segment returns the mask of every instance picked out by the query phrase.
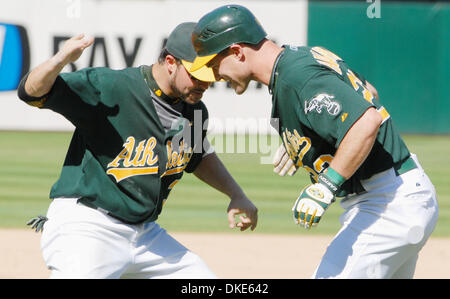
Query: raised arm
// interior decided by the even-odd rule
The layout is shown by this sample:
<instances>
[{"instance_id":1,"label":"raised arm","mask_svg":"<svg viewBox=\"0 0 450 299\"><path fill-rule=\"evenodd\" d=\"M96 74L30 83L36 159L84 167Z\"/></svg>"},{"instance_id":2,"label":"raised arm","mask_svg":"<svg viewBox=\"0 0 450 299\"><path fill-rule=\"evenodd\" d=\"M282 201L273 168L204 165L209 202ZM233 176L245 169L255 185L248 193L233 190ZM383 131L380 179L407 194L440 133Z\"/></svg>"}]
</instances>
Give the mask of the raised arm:
<instances>
[{"instance_id":1,"label":"raised arm","mask_svg":"<svg viewBox=\"0 0 450 299\"><path fill-rule=\"evenodd\" d=\"M28 96L35 97L41 97L47 94L51 89L58 75L61 71L68 63L76 61L80 57L84 50L92 44L94 40L93 38L84 38L83 34L73 37L66 41L61 49L51 58L33 69L29 74L24 86L25 91Z\"/></svg>"},{"instance_id":2,"label":"raised arm","mask_svg":"<svg viewBox=\"0 0 450 299\"><path fill-rule=\"evenodd\" d=\"M230 228L239 227L241 231L243 231L250 227L252 231L256 228L258 217L257 213L258 211L254 204L250 201L228 171L215 153L211 153L204 157L194 172L197 177L214 188L230 197L231 200L227 210L228 214L228 219ZM241 214L245 214L245 216L240 216L240 222L236 223L235 216Z\"/></svg>"}]
</instances>

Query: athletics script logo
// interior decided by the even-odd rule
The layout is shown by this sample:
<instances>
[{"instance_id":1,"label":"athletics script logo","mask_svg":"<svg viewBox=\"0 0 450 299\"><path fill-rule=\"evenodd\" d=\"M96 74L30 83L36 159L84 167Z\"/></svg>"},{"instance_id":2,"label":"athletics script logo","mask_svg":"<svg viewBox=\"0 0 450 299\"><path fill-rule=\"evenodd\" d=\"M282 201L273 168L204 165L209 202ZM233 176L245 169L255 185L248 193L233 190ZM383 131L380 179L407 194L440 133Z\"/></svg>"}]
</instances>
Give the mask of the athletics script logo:
<instances>
[{"instance_id":1,"label":"athletics script logo","mask_svg":"<svg viewBox=\"0 0 450 299\"><path fill-rule=\"evenodd\" d=\"M305 101L305 114L312 111L316 111L317 113L321 114L323 110L324 107L328 113L333 116L337 115L341 110L341 105L337 102L331 100L335 97L334 96L327 94L323 93L316 96L310 100L309 101Z\"/></svg>"},{"instance_id":2,"label":"athletics script logo","mask_svg":"<svg viewBox=\"0 0 450 299\"><path fill-rule=\"evenodd\" d=\"M138 175L157 174L158 172L158 156L155 154L154 149L157 143L156 138L152 137L147 140L143 140L136 146L136 142L134 136L129 136L124 144L124 148L114 160L107 165L108 169L106 173L113 176L116 180L118 182L129 177ZM134 152L134 158L132 156Z\"/></svg>"},{"instance_id":3,"label":"athletics script logo","mask_svg":"<svg viewBox=\"0 0 450 299\"><path fill-rule=\"evenodd\" d=\"M159 158L155 151L155 146L157 145L157 141L155 137L137 142L133 136L127 138L123 149L113 161L108 164L106 173L113 176L117 183L132 176L158 174L159 168L158 164ZM182 139L178 144L174 145L172 141L168 141L166 147L168 160L166 164L165 172L161 176L177 174L182 172L187 166L193 154L193 149L186 144Z\"/></svg>"}]
</instances>

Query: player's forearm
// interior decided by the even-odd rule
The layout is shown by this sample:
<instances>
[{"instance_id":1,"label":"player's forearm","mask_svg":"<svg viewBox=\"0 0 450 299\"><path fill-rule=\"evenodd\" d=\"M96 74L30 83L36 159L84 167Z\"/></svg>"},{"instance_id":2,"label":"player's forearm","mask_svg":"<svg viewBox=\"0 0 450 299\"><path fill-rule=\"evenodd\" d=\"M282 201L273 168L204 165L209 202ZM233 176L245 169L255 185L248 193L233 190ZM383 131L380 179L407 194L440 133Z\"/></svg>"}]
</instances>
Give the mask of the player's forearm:
<instances>
[{"instance_id":1,"label":"player's forearm","mask_svg":"<svg viewBox=\"0 0 450 299\"><path fill-rule=\"evenodd\" d=\"M51 89L58 75L62 70L66 64L76 61L81 55L86 48L93 44L94 38L84 38L84 34L80 34L67 40L59 51L51 58L34 69L29 75L24 85L24 88L27 95L33 97L40 97L48 93Z\"/></svg>"},{"instance_id":2,"label":"player's forearm","mask_svg":"<svg viewBox=\"0 0 450 299\"><path fill-rule=\"evenodd\" d=\"M25 91L29 96L36 97L40 97L48 93L51 89L58 75L65 66L65 62L56 55L50 59L41 64L31 71L24 85Z\"/></svg>"},{"instance_id":3,"label":"player's forearm","mask_svg":"<svg viewBox=\"0 0 450 299\"><path fill-rule=\"evenodd\" d=\"M382 119L378 112L374 108L370 108L366 112L352 127L348 132L340 144L333 160L329 166L346 179L350 178L365 160L369 154L373 146L376 139L379 127L381 125Z\"/></svg>"},{"instance_id":4,"label":"player's forearm","mask_svg":"<svg viewBox=\"0 0 450 299\"><path fill-rule=\"evenodd\" d=\"M212 153L203 158L203 159L197 167L194 173L198 178L212 187L221 192L227 195L231 198L239 197L243 195L243 192L239 185L236 182L215 153Z\"/></svg>"},{"instance_id":5,"label":"player's forearm","mask_svg":"<svg viewBox=\"0 0 450 299\"><path fill-rule=\"evenodd\" d=\"M258 210L254 204L249 200L240 187L234 180L215 153L212 153L203 158L203 159L194 172L197 177L214 188L230 197L230 202L227 209L229 226L231 228L239 227L242 232L250 227L252 231L256 228L258 217ZM240 221L236 221L235 217L240 214L246 214L239 217Z\"/></svg>"}]
</instances>

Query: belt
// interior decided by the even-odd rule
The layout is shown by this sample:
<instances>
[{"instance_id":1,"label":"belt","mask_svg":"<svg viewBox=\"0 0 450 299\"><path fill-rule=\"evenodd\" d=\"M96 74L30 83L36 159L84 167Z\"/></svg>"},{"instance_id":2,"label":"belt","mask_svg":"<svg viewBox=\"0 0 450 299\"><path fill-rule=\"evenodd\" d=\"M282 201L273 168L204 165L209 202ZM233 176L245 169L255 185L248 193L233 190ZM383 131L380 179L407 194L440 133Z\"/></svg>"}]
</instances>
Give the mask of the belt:
<instances>
[{"instance_id":1,"label":"belt","mask_svg":"<svg viewBox=\"0 0 450 299\"><path fill-rule=\"evenodd\" d=\"M393 166L395 172L397 176L399 176L413 169L418 168L415 162L411 156L409 158L404 161L398 163Z\"/></svg>"},{"instance_id":2,"label":"belt","mask_svg":"<svg viewBox=\"0 0 450 299\"><path fill-rule=\"evenodd\" d=\"M397 176L399 176L411 170L418 168L418 167L413 158L410 155L410 157L403 161L395 164L393 166L394 171ZM355 180L354 185L355 183L354 192L350 194L345 194L345 192L342 192L341 195L336 195L343 197L349 195L359 195L367 192L359 180Z\"/></svg>"}]
</instances>

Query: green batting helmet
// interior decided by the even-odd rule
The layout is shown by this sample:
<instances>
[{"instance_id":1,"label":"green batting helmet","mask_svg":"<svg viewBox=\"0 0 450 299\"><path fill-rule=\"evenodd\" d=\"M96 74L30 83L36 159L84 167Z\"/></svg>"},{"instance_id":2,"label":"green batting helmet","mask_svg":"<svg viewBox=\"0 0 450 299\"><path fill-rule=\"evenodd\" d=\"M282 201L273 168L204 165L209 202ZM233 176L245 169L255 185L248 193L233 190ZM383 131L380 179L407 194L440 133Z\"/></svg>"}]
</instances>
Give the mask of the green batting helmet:
<instances>
[{"instance_id":1,"label":"green batting helmet","mask_svg":"<svg viewBox=\"0 0 450 299\"><path fill-rule=\"evenodd\" d=\"M220 52L235 43L240 43L257 44L267 36L266 32L253 14L245 7L238 5L227 5L215 9L201 18L197 24L192 34L192 42L198 55L191 68L191 72L205 65Z\"/></svg>"}]
</instances>

